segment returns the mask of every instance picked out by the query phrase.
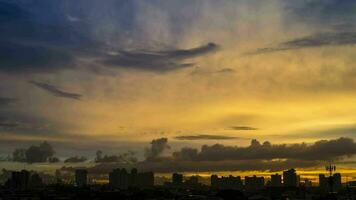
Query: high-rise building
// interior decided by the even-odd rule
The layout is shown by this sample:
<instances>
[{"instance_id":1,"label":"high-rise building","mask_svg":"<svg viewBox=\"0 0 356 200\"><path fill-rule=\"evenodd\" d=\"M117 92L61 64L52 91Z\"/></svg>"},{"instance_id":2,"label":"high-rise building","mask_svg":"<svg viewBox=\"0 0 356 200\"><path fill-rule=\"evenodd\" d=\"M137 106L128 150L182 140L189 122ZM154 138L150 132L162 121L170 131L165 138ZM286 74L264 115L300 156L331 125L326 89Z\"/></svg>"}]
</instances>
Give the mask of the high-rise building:
<instances>
[{"instance_id":1,"label":"high-rise building","mask_svg":"<svg viewBox=\"0 0 356 200\"><path fill-rule=\"evenodd\" d=\"M88 174L87 170L83 169L77 169L75 172L75 182L76 186L81 187L86 186L87 184L87 174Z\"/></svg>"},{"instance_id":2,"label":"high-rise building","mask_svg":"<svg viewBox=\"0 0 356 200\"><path fill-rule=\"evenodd\" d=\"M227 177L222 176L222 177L219 178L217 175L212 175L211 178L211 186L215 188L222 189L242 189L243 184L240 176L235 177L231 175Z\"/></svg>"},{"instance_id":3,"label":"high-rise building","mask_svg":"<svg viewBox=\"0 0 356 200\"><path fill-rule=\"evenodd\" d=\"M298 185L298 178L296 172L296 170L294 169L289 169L291 170L284 171L283 174L283 185L286 187L297 187Z\"/></svg>"},{"instance_id":4,"label":"high-rise building","mask_svg":"<svg viewBox=\"0 0 356 200\"><path fill-rule=\"evenodd\" d=\"M150 187L154 186L154 173L152 172L145 172L141 173L138 173L138 186L141 187Z\"/></svg>"},{"instance_id":5,"label":"high-rise building","mask_svg":"<svg viewBox=\"0 0 356 200\"><path fill-rule=\"evenodd\" d=\"M328 180L325 176L324 174L319 174L319 188L324 191L328 190Z\"/></svg>"},{"instance_id":6,"label":"high-rise building","mask_svg":"<svg viewBox=\"0 0 356 200\"><path fill-rule=\"evenodd\" d=\"M246 176L245 179L245 186L246 190L253 191L263 189L264 187L265 182L264 181L264 177L260 177L254 176L250 177Z\"/></svg>"},{"instance_id":7,"label":"high-rise building","mask_svg":"<svg viewBox=\"0 0 356 200\"><path fill-rule=\"evenodd\" d=\"M274 187L281 187L282 185L282 176L278 174L274 174L272 175L271 176L271 180L270 184L272 184L269 186Z\"/></svg>"},{"instance_id":8,"label":"high-rise building","mask_svg":"<svg viewBox=\"0 0 356 200\"><path fill-rule=\"evenodd\" d=\"M110 173L109 174L109 184L113 187L115 188L126 189L130 187L152 187L154 184L154 172L150 172L138 173L136 168L135 170L135 168L131 170L131 173L127 173L126 169L115 169Z\"/></svg>"},{"instance_id":9,"label":"high-rise building","mask_svg":"<svg viewBox=\"0 0 356 200\"><path fill-rule=\"evenodd\" d=\"M337 173L333 174L333 182L334 190L337 191L341 189L342 187L342 181L341 174L340 173Z\"/></svg>"},{"instance_id":10,"label":"high-rise building","mask_svg":"<svg viewBox=\"0 0 356 200\"><path fill-rule=\"evenodd\" d=\"M331 176L332 177L327 177L323 174L319 174L319 188L323 191L329 191L331 188L330 184L332 184L333 187L332 188L333 191L337 191L342 188L341 175L340 173L336 173Z\"/></svg>"},{"instance_id":11,"label":"high-rise building","mask_svg":"<svg viewBox=\"0 0 356 200\"><path fill-rule=\"evenodd\" d=\"M127 189L129 185L129 177L127 171L124 169L115 169L110 173L109 174L109 184L113 187L123 189Z\"/></svg>"},{"instance_id":12,"label":"high-rise building","mask_svg":"<svg viewBox=\"0 0 356 200\"><path fill-rule=\"evenodd\" d=\"M11 188L18 189L25 189L29 188L30 178L30 172L25 170L21 170L23 171L13 171L11 174L11 178L7 181L6 185Z\"/></svg>"},{"instance_id":13,"label":"high-rise building","mask_svg":"<svg viewBox=\"0 0 356 200\"><path fill-rule=\"evenodd\" d=\"M187 187L195 187L199 186L199 180L198 176L192 176L184 182L184 185Z\"/></svg>"}]
</instances>

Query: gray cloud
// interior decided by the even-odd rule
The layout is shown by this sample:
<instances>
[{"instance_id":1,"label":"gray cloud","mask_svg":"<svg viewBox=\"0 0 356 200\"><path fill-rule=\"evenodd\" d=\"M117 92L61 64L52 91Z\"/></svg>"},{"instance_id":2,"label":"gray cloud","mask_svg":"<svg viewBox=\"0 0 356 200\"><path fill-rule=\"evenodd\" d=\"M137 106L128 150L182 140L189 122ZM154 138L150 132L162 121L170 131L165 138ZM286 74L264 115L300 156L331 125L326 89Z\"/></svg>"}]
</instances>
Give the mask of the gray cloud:
<instances>
[{"instance_id":1,"label":"gray cloud","mask_svg":"<svg viewBox=\"0 0 356 200\"><path fill-rule=\"evenodd\" d=\"M176 139L181 140L224 140L239 139L239 137L227 136L217 135L213 135L202 134L198 135L193 135L179 136L175 137Z\"/></svg>"},{"instance_id":2,"label":"gray cloud","mask_svg":"<svg viewBox=\"0 0 356 200\"><path fill-rule=\"evenodd\" d=\"M299 38L285 42L282 43L274 47L264 48L259 49L254 52L247 53L250 54L259 54L270 53L280 51L308 48L328 46L334 46L355 45L356 43L356 32L340 32L338 33L321 33L308 36L301 38Z\"/></svg>"},{"instance_id":3,"label":"gray cloud","mask_svg":"<svg viewBox=\"0 0 356 200\"><path fill-rule=\"evenodd\" d=\"M286 5L285 9L288 11L289 16L287 22L294 21L298 20L299 22L306 23L318 28L331 28L341 25L348 24L348 27L344 27L342 28L353 29L355 28L355 23L356 15L354 11L355 10L356 2L352 0L327 0L329 1L321 0L312 0L310 1L284 1Z\"/></svg>"},{"instance_id":4,"label":"gray cloud","mask_svg":"<svg viewBox=\"0 0 356 200\"><path fill-rule=\"evenodd\" d=\"M55 71L61 69L66 69L71 67L70 64L72 64L73 60L72 56L67 52L54 47L49 47L44 45L28 44L21 44L13 42L4 41L0 41L0 70L7 73L33 73L44 72L46 73Z\"/></svg>"},{"instance_id":5,"label":"gray cloud","mask_svg":"<svg viewBox=\"0 0 356 200\"><path fill-rule=\"evenodd\" d=\"M230 128L230 129L235 130L241 130L245 131L252 130L258 130L258 128L256 128L248 126L233 126L231 127Z\"/></svg>"},{"instance_id":6,"label":"gray cloud","mask_svg":"<svg viewBox=\"0 0 356 200\"><path fill-rule=\"evenodd\" d=\"M169 149L170 147L168 144L168 139L166 138L162 138L158 139L152 140L151 145L151 147L145 149L145 152L146 160L153 160L155 159L162 154L164 150Z\"/></svg>"},{"instance_id":7,"label":"gray cloud","mask_svg":"<svg viewBox=\"0 0 356 200\"><path fill-rule=\"evenodd\" d=\"M223 68L223 69L216 71L216 73L227 74L231 74L236 72L237 71L231 68Z\"/></svg>"},{"instance_id":8,"label":"gray cloud","mask_svg":"<svg viewBox=\"0 0 356 200\"><path fill-rule=\"evenodd\" d=\"M99 174L103 173L107 173L111 171L116 168L130 168L134 167L141 171L153 171L159 173L186 172L212 172L219 171L217 172L226 171L279 171L288 169L293 168L302 168L315 167L324 164L317 161L291 160L275 160L266 162L262 160L240 160L221 161L217 162L213 161L203 161L195 162L197 161L177 160L173 160L165 159L167 160L153 161L145 161L136 163L132 165L112 163L113 164L106 163L97 165L93 167L88 168L90 173L95 173ZM74 170L73 168L61 168L68 171Z\"/></svg>"},{"instance_id":9,"label":"gray cloud","mask_svg":"<svg viewBox=\"0 0 356 200\"><path fill-rule=\"evenodd\" d=\"M190 49L179 50L165 51L118 51L118 55L111 56L101 61L105 64L117 67L120 67L136 69L152 71L162 72L174 70L192 66L192 63L184 63L184 60L187 59L205 55L212 52L216 51L219 46L213 43L209 43L209 44L202 46Z\"/></svg>"},{"instance_id":10,"label":"gray cloud","mask_svg":"<svg viewBox=\"0 0 356 200\"><path fill-rule=\"evenodd\" d=\"M71 157L64 160L64 163L79 163L84 162L88 160L86 157L82 156L83 157L73 156L75 157Z\"/></svg>"},{"instance_id":11,"label":"gray cloud","mask_svg":"<svg viewBox=\"0 0 356 200\"><path fill-rule=\"evenodd\" d=\"M306 160L324 161L341 159L346 156L351 156L356 154L356 143L351 138L340 138L335 140L321 140L314 143L315 144L308 145L304 143L288 145L284 144L272 144L267 141L261 144L256 140L251 140L251 145L247 147L227 146L216 144L211 146L203 145L200 152L196 155L194 155L197 161L210 161L233 160L247 160L249 159L254 160L259 159L264 160L283 159Z\"/></svg>"},{"instance_id":12,"label":"gray cloud","mask_svg":"<svg viewBox=\"0 0 356 200\"><path fill-rule=\"evenodd\" d=\"M72 99L76 100L80 100L82 96L81 94L67 92L59 89L57 87L46 83L34 81L30 81L31 84L35 85L35 86L44 90L52 94L53 95L60 97Z\"/></svg>"}]
</instances>

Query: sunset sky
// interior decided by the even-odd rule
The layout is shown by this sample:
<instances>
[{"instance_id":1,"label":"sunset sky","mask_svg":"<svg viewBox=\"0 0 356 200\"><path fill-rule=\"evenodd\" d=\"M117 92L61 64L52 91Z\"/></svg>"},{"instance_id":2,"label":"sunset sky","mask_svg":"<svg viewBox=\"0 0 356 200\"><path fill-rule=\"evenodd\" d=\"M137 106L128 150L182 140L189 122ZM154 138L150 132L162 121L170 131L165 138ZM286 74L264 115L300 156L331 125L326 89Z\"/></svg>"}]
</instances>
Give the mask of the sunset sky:
<instances>
[{"instance_id":1,"label":"sunset sky","mask_svg":"<svg viewBox=\"0 0 356 200\"><path fill-rule=\"evenodd\" d=\"M266 141L275 144L313 143L320 140L333 140L337 148L342 148L341 137L356 139L356 55L356 2L352 0L279 0L144 0L75 0L0 0L0 154L6 156L19 147L25 148L45 140L53 144L58 157L81 155L94 157L97 149L110 153L135 151L140 159L144 159L144 148L149 146L152 139L167 138L169 146L161 155L166 157L184 147L199 148L203 145L249 146L252 139L257 139L261 144ZM352 141L347 141L350 146L339 155L331 155L330 160L353 162L353 158L340 159L356 153L356 144ZM307 158L288 156L282 158L311 161ZM258 163L272 158L251 157ZM241 161L230 157L222 162ZM189 165L199 168L194 158ZM222 170L217 165L205 170ZM306 163L304 167L313 167L315 164Z\"/></svg>"}]
</instances>

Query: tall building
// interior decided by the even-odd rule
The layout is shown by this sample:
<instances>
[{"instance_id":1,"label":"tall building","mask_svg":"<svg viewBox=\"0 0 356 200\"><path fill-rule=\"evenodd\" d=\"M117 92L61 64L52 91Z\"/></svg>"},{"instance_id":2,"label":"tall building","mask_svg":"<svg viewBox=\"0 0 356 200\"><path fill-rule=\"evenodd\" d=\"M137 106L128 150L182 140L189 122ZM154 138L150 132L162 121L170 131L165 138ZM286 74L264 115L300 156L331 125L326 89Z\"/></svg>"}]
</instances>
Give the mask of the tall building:
<instances>
[{"instance_id":1,"label":"tall building","mask_svg":"<svg viewBox=\"0 0 356 200\"><path fill-rule=\"evenodd\" d=\"M231 175L227 177L222 176L220 179L217 175L212 175L211 178L211 186L215 188L222 189L242 189L243 185L242 181L240 176L235 177Z\"/></svg>"},{"instance_id":2,"label":"tall building","mask_svg":"<svg viewBox=\"0 0 356 200\"><path fill-rule=\"evenodd\" d=\"M337 173L333 174L333 182L334 190L337 191L341 189L342 187L342 180L341 175L340 173Z\"/></svg>"},{"instance_id":3,"label":"tall building","mask_svg":"<svg viewBox=\"0 0 356 200\"><path fill-rule=\"evenodd\" d=\"M286 187L297 187L298 185L298 178L296 172L296 170L294 169L289 169L291 170L284 171L283 174L283 185Z\"/></svg>"},{"instance_id":4,"label":"tall building","mask_svg":"<svg viewBox=\"0 0 356 200\"><path fill-rule=\"evenodd\" d=\"M271 175L271 183L270 181L271 185L269 186L274 187L281 187L282 185L282 176L278 174L273 174L275 175Z\"/></svg>"},{"instance_id":5,"label":"tall building","mask_svg":"<svg viewBox=\"0 0 356 200\"><path fill-rule=\"evenodd\" d=\"M260 177L254 176L250 177L246 176L245 179L245 186L246 190L251 191L259 190L264 188L264 183L265 185L264 178L265 177Z\"/></svg>"},{"instance_id":6,"label":"tall building","mask_svg":"<svg viewBox=\"0 0 356 200\"><path fill-rule=\"evenodd\" d=\"M88 174L87 170L83 169L77 169L75 172L75 182L76 186L81 187L86 186L87 184L87 174Z\"/></svg>"},{"instance_id":7,"label":"tall building","mask_svg":"<svg viewBox=\"0 0 356 200\"><path fill-rule=\"evenodd\" d=\"M10 188L23 190L24 189L28 189L30 185L29 186L30 180L30 172L25 170L21 170L23 171L13 171L11 174L11 178L7 181L6 186L10 187Z\"/></svg>"},{"instance_id":8,"label":"tall building","mask_svg":"<svg viewBox=\"0 0 356 200\"><path fill-rule=\"evenodd\" d=\"M131 173L128 173L125 168L121 169L115 169L110 173L109 174L109 183L112 187L117 188L123 189L127 189L130 187L152 187L154 184L154 174L155 173L151 172L138 173L136 168L135 170L135 168L131 170Z\"/></svg>"},{"instance_id":9,"label":"tall building","mask_svg":"<svg viewBox=\"0 0 356 200\"><path fill-rule=\"evenodd\" d=\"M117 188L123 189L127 189L129 185L129 177L127 171L124 169L115 169L110 173L109 174L109 184L114 187Z\"/></svg>"},{"instance_id":10,"label":"tall building","mask_svg":"<svg viewBox=\"0 0 356 200\"><path fill-rule=\"evenodd\" d=\"M333 177L327 177L323 174L319 174L319 188L323 191L328 191L332 188L330 188L330 184L334 185L333 186L332 190L335 191L337 191L342 188L341 175L340 173L336 173L331 176Z\"/></svg>"},{"instance_id":11,"label":"tall building","mask_svg":"<svg viewBox=\"0 0 356 200\"><path fill-rule=\"evenodd\" d=\"M183 181L183 176L182 174L174 173L172 175L172 184L175 185L182 185Z\"/></svg>"},{"instance_id":12,"label":"tall building","mask_svg":"<svg viewBox=\"0 0 356 200\"><path fill-rule=\"evenodd\" d=\"M184 182L184 185L187 187L195 187L199 186L199 180L198 176L192 176Z\"/></svg>"},{"instance_id":13,"label":"tall building","mask_svg":"<svg viewBox=\"0 0 356 200\"><path fill-rule=\"evenodd\" d=\"M150 187L154 186L154 173L152 172L144 172L142 173L138 173L138 186L142 188L142 187L146 188L144 187Z\"/></svg>"},{"instance_id":14,"label":"tall building","mask_svg":"<svg viewBox=\"0 0 356 200\"><path fill-rule=\"evenodd\" d=\"M328 180L324 174L319 174L319 188L324 191L328 190Z\"/></svg>"}]
</instances>

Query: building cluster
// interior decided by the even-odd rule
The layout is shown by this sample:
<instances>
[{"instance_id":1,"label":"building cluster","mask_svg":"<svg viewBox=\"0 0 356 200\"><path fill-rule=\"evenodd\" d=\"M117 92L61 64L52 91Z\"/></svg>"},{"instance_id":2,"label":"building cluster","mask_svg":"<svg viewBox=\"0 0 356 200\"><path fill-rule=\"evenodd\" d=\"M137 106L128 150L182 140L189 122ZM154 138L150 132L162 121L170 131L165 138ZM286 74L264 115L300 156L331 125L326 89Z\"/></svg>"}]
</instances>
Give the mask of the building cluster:
<instances>
[{"instance_id":1,"label":"building cluster","mask_svg":"<svg viewBox=\"0 0 356 200\"><path fill-rule=\"evenodd\" d=\"M183 174L175 173L173 173L172 176L172 182L166 182L164 185L168 187L174 187L189 188L193 188L200 187L202 184L199 183L199 177L197 176L192 176L186 179L184 178Z\"/></svg>"},{"instance_id":2,"label":"building cluster","mask_svg":"<svg viewBox=\"0 0 356 200\"><path fill-rule=\"evenodd\" d=\"M332 175L328 177L327 178L324 174L320 174L319 177L319 187L324 191L330 190L333 191L337 191L341 189L342 188L342 184L341 175L340 173L336 173Z\"/></svg>"},{"instance_id":3,"label":"building cluster","mask_svg":"<svg viewBox=\"0 0 356 200\"><path fill-rule=\"evenodd\" d=\"M239 176L234 176L220 177L216 175L211 175L211 187L215 189L234 189L250 191L255 191L260 190L266 187L271 188L283 187L284 188L296 188L300 186L308 187L312 187L312 182L306 179L302 184L299 176L294 169L283 171L283 174L274 174L266 181L264 177L252 176L247 176L243 179ZM109 173L109 186L114 189L143 188L154 187L154 172L139 172L134 168L129 172L124 168L122 169L115 169ZM36 173L23 170L21 171L15 171L11 172L11 176L6 182L5 186L21 190L34 188L44 186L41 176ZM190 188L198 188L204 185L199 182L199 176L184 177L183 174L173 173L171 182L166 182L165 186L171 187ZM326 176L322 174L319 175L319 187L321 191L326 191L336 192L342 189L341 173L335 173L329 176ZM75 177L74 186L83 187L88 185L88 171L85 169L77 169L75 172Z\"/></svg>"},{"instance_id":4,"label":"building cluster","mask_svg":"<svg viewBox=\"0 0 356 200\"><path fill-rule=\"evenodd\" d=\"M33 188L40 187L43 185L41 177L36 173L33 173L26 170L21 170L23 171L15 171L11 172L11 176L7 181L5 184L6 187L22 190L29 189Z\"/></svg>"},{"instance_id":5,"label":"building cluster","mask_svg":"<svg viewBox=\"0 0 356 200\"><path fill-rule=\"evenodd\" d=\"M154 184L154 173L152 172L146 172L138 173L137 169L133 168L129 174L124 168L122 169L116 169L112 171L109 175L109 185L115 188L126 189L130 187L140 187L138 188L152 187Z\"/></svg>"},{"instance_id":6,"label":"building cluster","mask_svg":"<svg viewBox=\"0 0 356 200\"><path fill-rule=\"evenodd\" d=\"M248 191L259 190L265 187L277 187L294 188L298 187L302 185L305 187L312 187L312 182L307 179L302 183L299 174L298 176L295 169L291 169L283 172L283 176L279 174L275 174L271 175L270 180L266 181L264 177L250 176L246 176L243 181L241 177L239 176L218 177L217 175L211 175L211 187L219 189L244 189ZM319 188L325 191L330 190L330 184L332 184L332 190L335 191L339 190L342 186L341 179L341 174L336 173L330 177L326 177L325 175L319 175Z\"/></svg>"},{"instance_id":7,"label":"building cluster","mask_svg":"<svg viewBox=\"0 0 356 200\"><path fill-rule=\"evenodd\" d=\"M127 189L130 187L137 187L141 188L148 187L152 187L154 184L154 173L152 172L146 172L138 173L137 169L133 168L129 174L126 169L122 168L123 169L115 169L111 172L109 174L109 185L113 188L123 189ZM77 169L75 172L75 185L79 187L82 187L87 185L88 178L88 174L87 170L83 169Z\"/></svg>"},{"instance_id":8,"label":"building cluster","mask_svg":"<svg viewBox=\"0 0 356 200\"><path fill-rule=\"evenodd\" d=\"M213 188L230 189L242 189L243 185L243 183L240 176L235 177L231 175L227 177L223 177L225 176L219 178L217 175L212 175L211 178L211 185Z\"/></svg>"}]
</instances>

